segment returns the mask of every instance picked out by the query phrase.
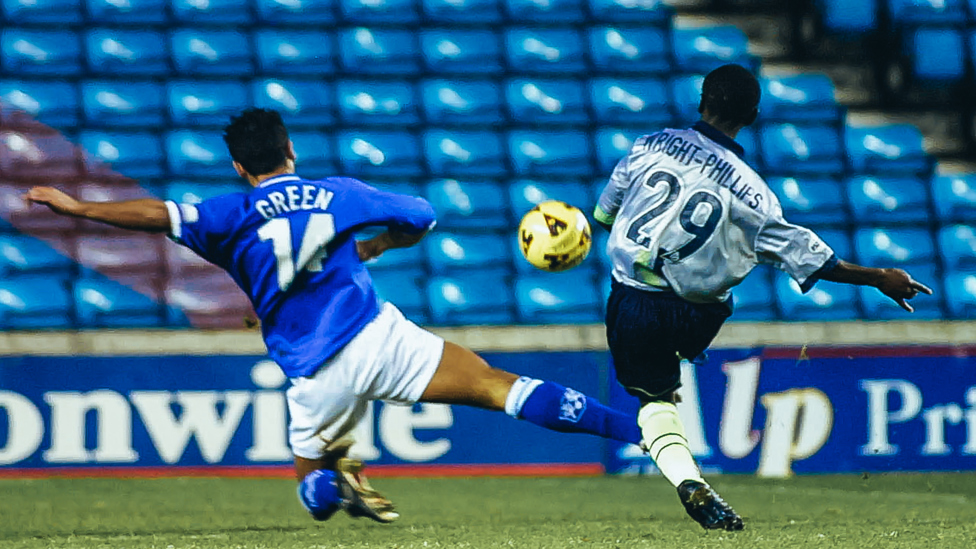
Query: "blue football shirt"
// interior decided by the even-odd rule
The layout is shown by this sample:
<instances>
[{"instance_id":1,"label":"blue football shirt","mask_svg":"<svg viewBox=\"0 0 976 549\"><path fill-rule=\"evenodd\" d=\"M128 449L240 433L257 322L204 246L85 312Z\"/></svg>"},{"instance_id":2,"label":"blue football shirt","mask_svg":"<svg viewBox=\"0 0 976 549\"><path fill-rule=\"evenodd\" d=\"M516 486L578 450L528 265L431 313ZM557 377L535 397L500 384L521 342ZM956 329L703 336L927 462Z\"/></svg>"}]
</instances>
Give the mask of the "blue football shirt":
<instances>
[{"instance_id":1,"label":"blue football shirt","mask_svg":"<svg viewBox=\"0 0 976 549\"><path fill-rule=\"evenodd\" d=\"M166 202L171 222L171 238L227 272L248 296L261 321L264 340L270 356L290 378L309 376L361 331L380 311L369 273L358 257L354 238L357 231L368 226L384 226L401 232L420 233L434 226L436 213L428 202L421 198L379 191L355 179L338 177L315 181L305 180L295 175L283 175L267 179L251 192L223 195L195 205Z\"/></svg>"}]
</instances>

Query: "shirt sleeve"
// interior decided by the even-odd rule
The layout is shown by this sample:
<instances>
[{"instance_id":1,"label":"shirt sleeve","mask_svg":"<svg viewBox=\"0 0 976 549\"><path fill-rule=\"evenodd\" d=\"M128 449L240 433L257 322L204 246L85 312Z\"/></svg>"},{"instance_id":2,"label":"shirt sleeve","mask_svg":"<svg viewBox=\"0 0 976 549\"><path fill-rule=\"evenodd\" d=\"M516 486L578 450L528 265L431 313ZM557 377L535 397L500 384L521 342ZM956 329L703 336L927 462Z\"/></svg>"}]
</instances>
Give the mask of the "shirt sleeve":
<instances>
[{"instance_id":1,"label":"shirt sleeve","mask_svg":"<svg viewBox=\"0 0 976 549\"><path fill-rule=\"evenodd\" d=\"M360 182L359 199L365 211L365 219L362 225L384 226L390 229L410 234L416 234L432 229L436 224L436 214L431 204L423 198L378 190Z\"/></svg>"},{"instance_id":2,"label":"shirt sleeve","mask_svg":"<svg viewBox=\"0 0 976 549\"><path fill-rule=\"evenodd\" d=\"M608 182L600 196L594 212L594 219L602 225L611 226L614 221L630 183L629 170L629 154L618 162Z\"/></svg>"},{"instance_id":3,"label":"shirt sleeve","mask_svg":"<svg viewBox=\"0 0 976 549\"><path fill-rule=\"evenodd\" d=\"M773 211L759 231L756 241L756 251L760 262L772 265L785 272L800 284L801 291L805 293L811 289L815 283L836 266L839 261L831 248L812 230L788 222L783 218L781 207L775 203Z\"/></svg>"},{"instance_id":4,"label":"shirt sleeve","mask_svg":"<svg viewBox=\"0 0 976 549\"><path fill-rule=\"evenodd\" d=\"M182 203L167 200L166 205L170 221L169 237L174 241L185 246L212 263L219 264L220 252L225 235L229 229L228 212L232 205L231 194L209 199L198 204Z\"/></svg>"}]
</instances>

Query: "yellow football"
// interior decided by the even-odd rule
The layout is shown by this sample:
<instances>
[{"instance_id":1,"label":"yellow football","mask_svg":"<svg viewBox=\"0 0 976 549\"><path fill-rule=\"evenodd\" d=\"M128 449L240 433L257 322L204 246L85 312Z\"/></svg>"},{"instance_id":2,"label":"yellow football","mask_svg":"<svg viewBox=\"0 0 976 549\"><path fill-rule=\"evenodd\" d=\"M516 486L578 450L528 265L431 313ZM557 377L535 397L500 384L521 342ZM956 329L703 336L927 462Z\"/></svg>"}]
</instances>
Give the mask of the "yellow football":
<instances>
[{"instance_id":1,"label":"yellow football","mask_svg":"<svg viewBox=\"0 0 976 549\"><path fill-rule=\"evenodd\" d=\"M547 201L540 203L526 214L520 222L518 234L520 249L526 260L536 268L549 272L565 271L579 265L587 256L590 250L592 241L591 229L585 215L577 208L561 201Z\"/></svg>"}]
</instances>

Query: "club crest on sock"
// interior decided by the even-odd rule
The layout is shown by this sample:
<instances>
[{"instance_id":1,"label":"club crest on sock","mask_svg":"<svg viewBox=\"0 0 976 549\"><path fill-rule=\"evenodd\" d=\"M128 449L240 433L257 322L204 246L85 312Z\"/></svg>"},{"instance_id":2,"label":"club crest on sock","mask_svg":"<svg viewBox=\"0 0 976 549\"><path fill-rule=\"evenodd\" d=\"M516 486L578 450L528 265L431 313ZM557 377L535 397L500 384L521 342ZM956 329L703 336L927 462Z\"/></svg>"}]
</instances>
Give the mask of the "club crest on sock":
<instances>
[{"instance_id":1,"label":"club crest on sock","mask_svg":"<svg viewBox=\"0 0 976 549\"><path fill-rule=\"evenodd\" d=\"M568 421L574 423L578 422L585 411L587 403L585 395L568 387L561 398L560 409L560 420Z\"/></svg>"}]
</instances>

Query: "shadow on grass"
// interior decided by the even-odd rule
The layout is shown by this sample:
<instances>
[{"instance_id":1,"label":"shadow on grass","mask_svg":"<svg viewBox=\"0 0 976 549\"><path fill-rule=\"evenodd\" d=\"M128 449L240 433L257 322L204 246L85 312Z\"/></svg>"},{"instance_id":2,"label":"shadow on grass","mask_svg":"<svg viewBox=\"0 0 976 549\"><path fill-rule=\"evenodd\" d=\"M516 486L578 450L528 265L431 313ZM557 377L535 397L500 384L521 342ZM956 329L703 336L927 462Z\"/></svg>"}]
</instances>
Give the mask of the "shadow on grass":
<instances>
[{"instance_id":1,"label":"shadow on grass","mask_svg":"<svg viewBox=\"0 0 976 549\"><path fill-rule=\"evenodd\" d=\"M141 537L159 535L214 536L214 535L253 532L275 532L282 533L303 531L315 527L315 524L310 522L307 526L258 526L254 527L242 526L204 529L200 528L149 530L137 530L123 531L116 529L100 529L96 528L80 529L67 532L47 533L30 532L12 533L6 535L0 534L0 541L46 540L76 536L105 537Z\"/></svg>"}]
</instances>

